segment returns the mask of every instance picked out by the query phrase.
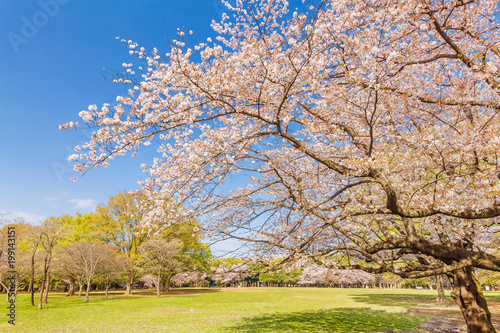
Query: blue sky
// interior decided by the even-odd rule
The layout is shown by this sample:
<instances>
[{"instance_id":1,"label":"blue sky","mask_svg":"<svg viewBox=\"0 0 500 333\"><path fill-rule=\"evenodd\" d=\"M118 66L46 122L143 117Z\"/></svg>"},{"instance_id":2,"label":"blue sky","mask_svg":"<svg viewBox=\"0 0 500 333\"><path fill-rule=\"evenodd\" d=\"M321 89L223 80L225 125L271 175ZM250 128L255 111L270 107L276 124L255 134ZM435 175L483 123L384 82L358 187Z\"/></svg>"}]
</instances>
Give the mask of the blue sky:
<instances>
[{"instance_id":1,"label":"blue sky","mask_svg":"<svg viewBox=\"0 0 500 333\"><path fill-rule=\"evenodd\" d=\"M134 41L150 50L156 47L164 54L168 51L168 41L176 38L177 27L194 33L185 37L188 46L215 36L210 26L212 20L220 20L225 9L219 0L0 0L0 212L7 212L16 217L22 217L26 222L36 224L51 216L92 211L97 204L106 202L111 195L138 188L137 181L144 178L140 164L151 161L155 153L154 147L135 158L128 156L115 159L108 168L92 169L76 182L70 179L80 175L72 170L73 165L66 158L74 153L73 147L85 143L91 132L59 130L59 125L71 121L79 121L78 113L92 104L115 103L117 95L125 95L130 86L114 84L104 80L103 73L122 68L121 63L134 61L127 49L116 37ZM236 241L226 241L212 248L224 250L236 249ZM302 6L302 0L291 0L293 6ZM229 0L232 5L237 0Z\"/></svg>"},{"instance_id":2,"label":"blue sky","mask_svg":"<svg viewBox=\"0 0 500 333\"><path fill-rule=\"evenodd\" d=\"M115 160L109 168L92 170L75 183L70 179L77 174L71 170L72 166L66 159L72 152L73 147L84 142L88 133L76 131L59 131L59 124L78 120L78 113L92 104L113 103L117 95L126 93L127 87L103 81L103 68L110 70L121 67L122 63L132 59L123 45L115 39L117 36L135 41L149 49L157 47L164 52L168 50L166 41L175 38L177 27L195 31L191 37L193 43L214 35L209 26L212 19L220 19L222 7L217 0L40 0L0 0L0 157L0 210L22 217L32 224L51 216L91 211L97 203L106 202L109 196L136 188L138 180L144 177L139 166L143 162L149 162L148 152L138 158L126 157Z\"/></svg>"}]
</instances>

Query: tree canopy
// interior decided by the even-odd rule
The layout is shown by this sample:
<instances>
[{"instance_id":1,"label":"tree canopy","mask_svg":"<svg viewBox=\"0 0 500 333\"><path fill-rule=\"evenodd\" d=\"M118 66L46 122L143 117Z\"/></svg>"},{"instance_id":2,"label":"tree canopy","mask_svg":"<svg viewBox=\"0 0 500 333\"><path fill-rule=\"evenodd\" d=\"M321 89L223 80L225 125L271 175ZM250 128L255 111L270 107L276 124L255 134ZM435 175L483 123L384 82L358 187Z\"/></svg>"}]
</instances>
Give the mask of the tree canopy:
<instances>
[{"instance_id":1,"label":"tree canopy","mask_svg":"<svg viewBox=\"0 0 500 333\"><path fill-rule=\"evenodd\" d=\"M91 140L70 157L78 170L107 165L110 159L158 142L158 158L142 167L151 177L140 183L146 214L143 223L152 225L175 211L182 202L197 216L202 216L213 235L228 235L255 242L258 253L314 256L343 253L349 258L349 266L373 272L387 271L409 279L446 273L454 283L453 296L461 308L471 332L494 332L486 304L471 267L500 271L500 258L489 250L500 213L499 145L500 67L500 32L495 14L497 0L322 1L307 12L290 12L286 0L245 0L231 6L221 22L212 25L218 37L188 49L183 31L163 58L156 48L151 54L132 41L124 41L142 63L135 71L126 62L127 74L143 70L142 81L120 80L133 86L127 96L118 96L116 105L91 106L79 114L87 126L96 128ZM60 126L79 128L77 122ZM230 191L223 185L235 180Z\"/></svg>"}]
</instances>

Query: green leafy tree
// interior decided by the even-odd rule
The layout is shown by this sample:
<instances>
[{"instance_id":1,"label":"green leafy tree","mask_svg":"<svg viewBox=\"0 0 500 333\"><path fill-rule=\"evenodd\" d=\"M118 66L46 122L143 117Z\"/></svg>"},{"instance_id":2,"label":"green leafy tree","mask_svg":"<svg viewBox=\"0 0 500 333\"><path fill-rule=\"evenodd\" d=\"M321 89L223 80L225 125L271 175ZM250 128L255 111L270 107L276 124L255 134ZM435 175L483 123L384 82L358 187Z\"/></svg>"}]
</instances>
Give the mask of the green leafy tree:
<instances>
[{"instance_id":1,"label":"green leafy tree","mask_svg":"<svg viewBox=\"0 0 500 333\"><path fill-rule=\"evenodd\" d=\"M141 215L136 205L136 201L133 194L123 192L111 197L106 205L99 205L96 210L98 217L96 216L97 228L101 233L104 241L117 247L127 258L127 262L125 267L126 289L125 295L131 295L133 283L138 270L137 261L137 249L142 243L148 239L148 235L143 231L140 225L141 219Z\"/></svg>"},{"instance_id":2,"label":"green leafy tree","mask_svg":"<svg viewBox=\"0 0 500 333\"><path fill-rule=\"evenodd\" d=\"M106 242L107 230L104 223L102 223L102 216L96 212L84 214L78 211L74 216L68 215L64 215L60 218L61 222L61 228L65 234L65 238L59 243L63 246L74 242L85 241L95 241Z\"/></svg>"},{"instance_id":3,"label":"green leafy tree","mask_svg":"<svg viewBox=\"0 0 500 333\"><path fill-rule=\"evenodd\" d=\"M281 270L259 273L259 282L264 283L280 284L289 285L293 285L299 282L300 277L302 273L300 269L295 270L279 269Z\"/></svg>"},{"instance_id":4,"label":"green leafy tree","mask_svg":"<svg viewBox=\"0 0 500 333\"><path fill-rule=\"evenodd\" d=\"M158 237L168 240L179 240L182 245L182 260L186 268L200 272L210 272L210 262L212 259L212 255L209 246L201 242L202 234L197 222L188 220L184 222L174 224L163 229Z\"/></svg>"}]
</instances>

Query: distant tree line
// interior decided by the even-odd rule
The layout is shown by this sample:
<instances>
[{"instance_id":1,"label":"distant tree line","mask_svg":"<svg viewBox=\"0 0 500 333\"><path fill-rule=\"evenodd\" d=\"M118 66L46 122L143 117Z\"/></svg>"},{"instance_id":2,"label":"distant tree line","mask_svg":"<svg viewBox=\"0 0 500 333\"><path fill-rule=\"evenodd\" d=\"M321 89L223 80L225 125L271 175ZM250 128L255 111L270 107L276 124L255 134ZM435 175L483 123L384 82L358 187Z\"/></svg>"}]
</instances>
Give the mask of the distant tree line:
<instances>
[{"instance_id":1,"label":"distant tree line","mask_svg":"<svg viewBox=\"0 0 500 333\"><path fill-rule=\"evenodd\" d=\"M161 290L168 291L171 277L180 272L195 270L205 271L209 269L211 255L209 247L201 242L202 236L196 221L187 220L158 226L154 229L143 230L140 225L141 217L133 195L126 193L120 193L110 198L106 204L99 205L93 212L86 214L65 215L58 217L50 217L38 225L27 224L22 221L10 219L5 213L0 216L1 227L0 232L0 290L4 292L8 289L7 274L7 258L5 254L8 226L16 225L17 238L16 265L17 274L16 290L29 292L31 296L31 305L37 304L41 310L50 290L65 288L68 297L78 292L79 297L85 290L85 301L89 301L89 292L94 289L103 290L107 299L109 289L124 287L126 295L130 295L134 285L142 275L154 276L159 296ZM38 300L34 299L38 292Z\"/></svg>"},{"instance_id":2,"label":"distant tree line","mask_svg":"<svg viewBox=\"0 0 500 333\"><path fill-rule=\"evenodd\" d=\"M434 288L438 290L439 299L444 300L444 287L450 282L440 276L415 279L404 279L389 273L374 275L361 270L341 269L342 265L330 260L298 260L282 266L279 259L265 263L235 258L213 259L209 247L201 242L203 235L196 221L187 220L143 230L140 225L141 218L134 197L127 193L118 193L105 204L101 204L91 213L59 216L48 218L39 225L27 224L19 220L11 219L5 214L0 214L0 291L7 293L8 286L6 246L8 226L16 225L17 239L16 265L17 275L15 290L30 292L32 305L41 309L48 300L50 290L65 290L67 296L85 293L85 301L89 302L89 295L91 290L103 290L106 300L111 289L124 289L126 295L131 295L134 286L155 288L158 296L163 292L168 292L171 287L246 286L262 286L285 287L298 286L335 287L375 287ZM500 283L500 275L481 271L477 273L482 284L491 285L492 289Z\"/></svg>"}]
</instances>

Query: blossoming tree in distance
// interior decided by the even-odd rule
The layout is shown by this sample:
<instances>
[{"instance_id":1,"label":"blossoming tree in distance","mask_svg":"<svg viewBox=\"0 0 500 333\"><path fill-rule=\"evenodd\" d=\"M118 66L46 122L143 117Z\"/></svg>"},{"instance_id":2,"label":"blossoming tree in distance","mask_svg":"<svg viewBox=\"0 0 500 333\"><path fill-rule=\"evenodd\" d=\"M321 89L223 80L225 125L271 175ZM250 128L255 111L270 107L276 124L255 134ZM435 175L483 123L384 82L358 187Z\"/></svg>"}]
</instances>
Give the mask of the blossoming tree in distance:
<instances>
[{"instance_id":1,"label":"blossoming tree in distance","mask_svg":"<svg viewBox=\"0 0 500 333\"><path fill-rule=\"evenodd\" d=\"M473 269L500 270L500 260L491 247L500 212L500 71L500 35L495 14L496 0L396 0L324 1L297 12L290 11L286 0L238 0L236 8L226 3L228 14L212 26L218 37L188 49L182 30L168 53L162 57L156 49L151 54L130 40L128 50L146 64L137 69L127 63L127 76L142 71L141 80L118 80L131 85L128 96L118 97L116 105L92 106L79 114L87 126L69 123L61 128L94 127L94 136L71 157L79 171L105 165L117 155L134 154L143 146L157 145L158 157L142 166L150 177L140 184L146 213L143 224L153 224L175 211L174 202L181 203L203 219L213 235L233 236L254 242L259 253L320 256L346 254L346 266L374 273L387 271L408 279L446 273L453 283L452 296L459 305L470 332L494 332L487 305Z\"/></svg>"},{"instance_id":2,"label":"blossoming tree in distance","mask_svg":"<svg viewBox=\"0 0 500 333\"><path fill-rule=\"evenodd\" d=\"M350 269L338 269L315 264L310 264L304 268L300 277L298 283L302 285L341 285L342 287L352 285L357 285L366 286L374 282L375 278L370 274L362 270Z\"/></svg>"},{"instance_id":3,"label":"blossoming tree in distance","mask_svg":"<svg viewBox=\"0 0 500 333\"><path fill-rule=\"evenodd\" d=\"M218 282L224 286L232 283L236 283L242 281L250 276L251 270L249 266L245 264L241 263L236 263L230 267L226 266L227 265L222 264L217 267L212 268L213 271L212 280Z\"/></svg>"}]
</instances>

